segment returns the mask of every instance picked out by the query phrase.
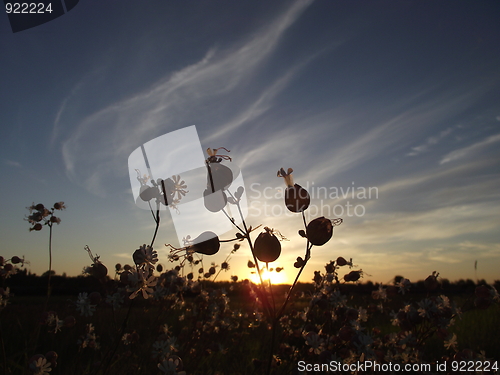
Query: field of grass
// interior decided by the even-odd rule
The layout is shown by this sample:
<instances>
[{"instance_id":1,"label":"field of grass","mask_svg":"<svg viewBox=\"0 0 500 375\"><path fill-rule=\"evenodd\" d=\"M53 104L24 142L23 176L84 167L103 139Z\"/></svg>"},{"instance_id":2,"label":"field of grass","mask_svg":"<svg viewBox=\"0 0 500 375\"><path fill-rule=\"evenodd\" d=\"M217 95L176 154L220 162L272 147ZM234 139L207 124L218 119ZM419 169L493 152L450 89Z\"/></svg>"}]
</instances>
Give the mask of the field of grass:
<instances>
[{"instance_id":1,"label":"field of grass","mask_svg":"<svg viewBox=\"0 0 500 375\"><path fill-rule=\"evenodd\" d=\"M46 296L12 296L0 315L1 341L2 348L0 374L27 374L31 356L52 351L58 353L57 364L49 374L163 374L158 367L162 356L182 360L183 367L178 366L174 373L199 374L257 374L266 372L268 360L272 358L270 372L278 374L292 374L299 360L317 363L333 360L349 362L365 353L381 363L393 361L404 363L403 357L397 357L397 351L417 356L424 363L432 363L456 356L469 348L474 355L481 355L482 350L489 359L500 359L500 306L494 303L487 309L474 308L474 293L463 293L451 296L454 302L465 310L442 333L435 317L417 319L409 326L394 324L394 314L402 307L439 296L441 292L396 294L383 300L383 308L377 305L368 287L342 284L337 287L336 302L331 297L325 305L317 301L318 293L325 297L325 291L312 284L298 284L283 317L276 323L265 314L255 295L256 286L249 283L205 283L201 289L146 300L139 298L132 300L125 298L123 306L115 309L105 301L105 287L101 292L101 299L92 301L95 309L91 316L81 316L77 302L77 293L70 295L53 295L45 309ZM288 286L273 286L274 306L282 306ZM457 337L456 346L446 348L444 344L454 333ZM413 341L400 339L413 334ZM70 324L69 317L75 317L75 325ZM93 332L87 331L90 323L94 328Z\"/></svg>"}]
</instances>

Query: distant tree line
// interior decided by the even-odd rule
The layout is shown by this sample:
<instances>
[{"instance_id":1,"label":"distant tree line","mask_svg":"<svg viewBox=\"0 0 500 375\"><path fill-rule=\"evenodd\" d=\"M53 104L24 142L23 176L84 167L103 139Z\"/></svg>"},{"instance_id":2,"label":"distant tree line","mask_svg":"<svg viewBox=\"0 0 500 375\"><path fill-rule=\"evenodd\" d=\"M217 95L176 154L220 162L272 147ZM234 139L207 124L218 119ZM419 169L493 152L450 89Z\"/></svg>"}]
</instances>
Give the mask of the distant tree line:
<instances>
[{"instance_id":1,"label":"distant tree line","mask_svg":"<svg viewBox=\"0 0 500 375\"><path fill-rule=\"evenodd\" d=\"M104 291L105 287L99 280L92 276L86 276L82 275L73 277L69 277L64 273L58 276L55 271L52 271L52 295L77 295L82 292L92 292L98 290ZM9 287L11 293L18 296L33 295L45 295L47 291L47 286L48 271L40 276L31 273L25 269L21 269L15 274L9 277L4 283L3 287ZM485 280L461 279L452 283L447 279L439 279L439 288L434 292L440 292L444 294L453 294L474 293L475 287L481 285L487 285ZM362 294L369 294L378 288L381 284L370 281L360 282L356 284L347 283L339 285L344 292ZM413 282L410 291L412 293L428 293L423 280L420 281ZM306 291L314 289L312 282L310 283L302 283L298 290ZM107 284L119 284L118 280L107 277ZM222 284L227 284L227 291L232 283L228 281L215 282L219 287ZM500 291L500 280L497 280L491 285ZM395 276L392 283L394 285L398 283L402 278L402 276Z\"/></svg>"}]
</instances>

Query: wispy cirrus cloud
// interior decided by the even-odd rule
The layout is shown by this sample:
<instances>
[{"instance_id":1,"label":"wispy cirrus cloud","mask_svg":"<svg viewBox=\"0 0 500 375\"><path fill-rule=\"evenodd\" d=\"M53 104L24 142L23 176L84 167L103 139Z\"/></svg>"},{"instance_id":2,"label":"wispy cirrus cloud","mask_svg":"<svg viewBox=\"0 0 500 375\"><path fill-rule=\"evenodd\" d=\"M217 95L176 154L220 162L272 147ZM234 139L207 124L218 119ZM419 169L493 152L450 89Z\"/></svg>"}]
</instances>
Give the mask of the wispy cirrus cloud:
<instances>
[{"instance_id":1,"label":"wispy cirrus cloud","mask_svg":"<svg viewBox=\"0 0 500 375\"><path fill-rule=\"evenodd\" d=\"M195 124L202 119L204 123L221 123L212 129L210 135L234 129L268 110L274 97L280 93L297 72L301 64L289 66L283 75L272 81L254 85L255 75L259 67L273 52L286 31L312 2L300 0L293 3L281 14L268 25L257 32L249 39L228 49L210 49L201 60L167 76L153 87L126 100L112 104L81 120L73 133L63 144L62 151L67 174L73 181L77 181L96 194L105 195L108 190L105 185L112 178L119 178L126 175L126 160L130 152L141 144L157 136L180 127ZM65 99L61 105L62 111L67 103ZM60 109L56 121L60 120ZM54 133L59 129L55 125Z\"/></svg>"},{"instance_id":2,"label":"wispy cirrus cloud","mask_svg":"<svg viewBox=\"0 0 500 375\"><path fill-rule=\"evenodd\" d=\"M496 134L488 137L480 142L477 142L469 146L458 149L451 152L446 155L441 159L440 164L443 164L467 157L471 155L475 154L481 151L487 147L495 143L500 142L500 134Z\"/></svg>"},{"instance_id":3,"label":"wispy cirrus cloud","mask_svg":"<svg viewBox=\"0 0 500 375\"><path fill-rule=\"evenodd\" d=\"M412 146L412 151L406 154L408 156L416 156L421 154L427 151L433 146L437 145L441 140L451 134L453 130L454 129L450 127L446 129L433 136L429 137L425 142L417 146L413 147Z\"/></svg>"}]
</instances>

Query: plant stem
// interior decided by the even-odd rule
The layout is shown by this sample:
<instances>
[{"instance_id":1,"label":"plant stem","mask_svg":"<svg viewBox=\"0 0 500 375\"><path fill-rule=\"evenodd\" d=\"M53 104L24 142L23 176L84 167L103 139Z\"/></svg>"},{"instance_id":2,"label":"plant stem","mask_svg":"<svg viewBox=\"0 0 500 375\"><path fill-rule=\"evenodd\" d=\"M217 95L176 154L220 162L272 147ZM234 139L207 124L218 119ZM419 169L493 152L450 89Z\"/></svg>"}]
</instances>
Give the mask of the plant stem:
<instances>
[{"instance_id":1,"label":"plant stem","mask_svg":"<svg viewBox=\"0 0 500 375\"><path fill-rule=\"evenodd\" d=\"M53 223L49 222L49 264L48 276L47 295L45 305L45 309L44 309L46 312L51 292L51 286L52 266L52 224Z\"/></svg>"},{"instance_id":2,"label":"plant stem","mask_svg":"<svg viewBox=\"0 0 500 375\"><path fill-rule=\"evenodd\" d=\"M285 308L288 303L292 293L296 285L301 274L307 263L310 258L310 252L313 245L307 240L306 251L304 262L297 275L287 295L286 299L283 304L276 318L279 319L284 312ZM302 215L304 226L307 230L307 226L304 213L302 210Z\"/></svg>"}]
</instances>

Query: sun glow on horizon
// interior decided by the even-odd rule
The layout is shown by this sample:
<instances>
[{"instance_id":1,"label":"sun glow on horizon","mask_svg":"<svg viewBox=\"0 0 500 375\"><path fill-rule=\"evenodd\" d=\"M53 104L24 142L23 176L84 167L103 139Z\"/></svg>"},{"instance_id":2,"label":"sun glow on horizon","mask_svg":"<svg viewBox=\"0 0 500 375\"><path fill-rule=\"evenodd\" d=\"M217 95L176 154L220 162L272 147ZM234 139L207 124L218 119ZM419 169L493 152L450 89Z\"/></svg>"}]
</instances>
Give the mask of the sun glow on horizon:
<instances>
[{"instance_id":1,"label":"sun glow on horizon","mask_svg":"<svg viewBox=\"0 0 500 375\"><path fill-rule=\"evenodd\" d=\"M275 269L271 268L270 269L262 268L261 271L262 280L265 282L271 281L271 283L276 285L279 284L288 284L288 278L286 274L283 269L281 272L277 272ZM253 283L258 284L260 283L260 279L258 274L256 270L252 273L251 273L249 278Z\"/></svg>"}]
</instances>

